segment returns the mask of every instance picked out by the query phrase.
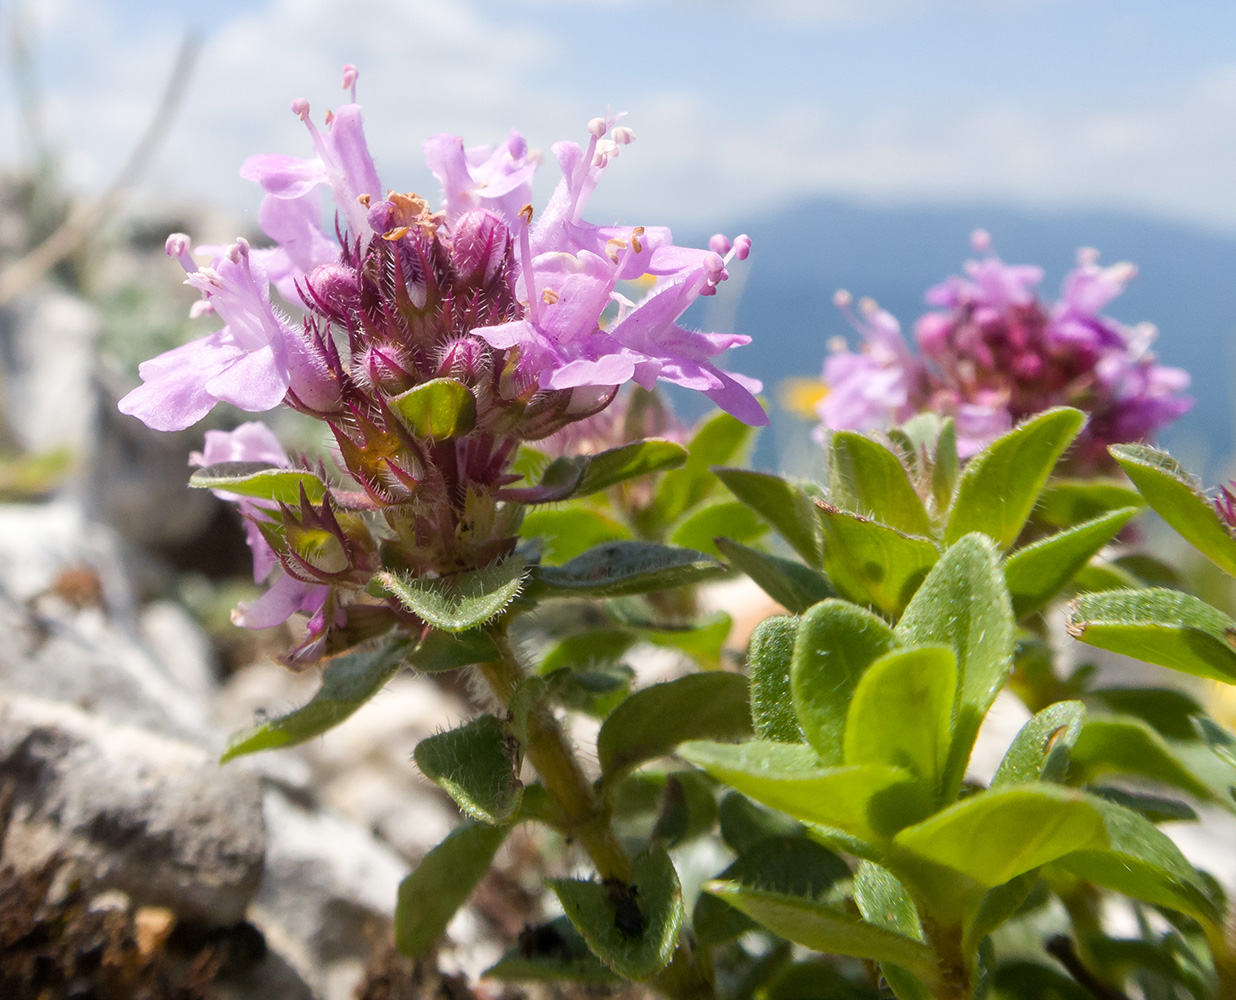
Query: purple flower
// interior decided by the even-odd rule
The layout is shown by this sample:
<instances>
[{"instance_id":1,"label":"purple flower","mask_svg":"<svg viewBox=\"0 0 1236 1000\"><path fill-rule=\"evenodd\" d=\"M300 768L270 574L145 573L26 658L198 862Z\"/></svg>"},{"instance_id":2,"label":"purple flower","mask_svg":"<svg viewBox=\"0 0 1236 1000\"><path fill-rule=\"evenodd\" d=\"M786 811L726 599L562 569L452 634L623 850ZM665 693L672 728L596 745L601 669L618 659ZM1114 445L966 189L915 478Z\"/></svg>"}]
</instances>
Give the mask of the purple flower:
<instances>
[{"instance_id":1,"label":"purple flower","mask_svg":"<svg viewBox=\"0 0 1236 1000\"><path fill-rule=\"evenodd\" d=\"M531 181L540 157L530 157L523 136L513 129L506 142L497 147L475 147L465 150L462 138L443 133L429 140L423 146L426 163L443 186L445 201L445 222L451 227L463 213L484 208L499 215L511 226L518 222L521 209L531 201Z\"/></svg>"},{"instance_id":2,"label":"purple flower","mask_svg":"<svg viewBox=\"0 0 1236 1000\"><path fill-rule=\"evenodd\" d=\"M1111 465L1105 448L1112 443L1144 440L1188 410L1193 401L1181 394L1189 386L1186 372L1158 365L1149 347L1156 333L1150 325L1129 328L1100 313L1137 273L1130 263L1100 267L1096 250L1079 250L1077 266L1066 278L1061 299L1049 306L1036 294L1043 272L1037 267L1007 265L991 252L989 236L976 232L973 246L987 256L965 263L965 276L953 276L927 292L928 303L939 308L920 317L914 329L922 360L910 356L890 317L864 330L864 344L858 354L843 350L828 359L824 379L830 391L818 408L825 426L867 429L887 426L925 409L954 417L960 454L966 458L1028 416L1054 406L1070 404L1087 412L1090 419L1069 458L1082 471Z\"/></svg>"},{"instance_id":3,"label":"purple flower","mask_svg":"<svg viewBox=\"0 0 1236 1000\"><path fill-rule=\"evenodd\" d=\"M138 366L143 383L119 401L120 412L134 415L155 430L181 430L200 420L220 401L254 413L277 407L295 381L297 390L320 402L328 400L334 391L328 374L316 365L298 331L271 305L267 278L260 265L252 259L247 241L240 240L210 266L200 269L193 260L188 237L176 233L167 240L167 254L177 258L188 275L186 283L202 291L203 300L197 313L216 313L227 323L220 330L167 352Z\"/></svg>"},{"instance_id":4,"label":"purple flower","mask_svg":"<svg viewBox=\"0 0 1236 1000\"><path fill-rule=\"evenodd\" d=\"M732 244L719 237L722 250L674 247L668 228L602 227L583 221L581 212L605 168L635 136L612 117L589 122L590 142L586 150L566 141L553 147L564 175L541 218L531 227L526 211L518 228L519 260L515 288L527 307L523 318L472 330L493 347L515 352L520 385L552 389L620 385L632 380L649 389L659 379L700 391L724 409L750 424L766 424L767 416L753 394L761 389L759 382L721 370L708 359L749 341L743 336L696 333L679 326L677 321L698 296L712 294L727 276L726 263L747 257L751 241L743 235ZM647 276L658 279L649 293L636 304L617 291L617 282ZM604 329L603 314L612 302L618 304L618 316Z\"/></svg>"},{"instance_id":5,"label":"purple flower","mask_svg":"<svg viewBox=\"0 0 1236 1000\"><path fill-rule=\"evenodd\" d=\"M255 583L270 579L267 591L254 602L241 602L231 616L234 624L251 629L267 628L280 624L297 611L319 616L329 596L330 586L308 583L288 575L257 524L270 520L268 512L277 509L277 505L215 489L215 495L236 505L244 518L247 542L253 558ZM291 463L285 451L271 430L261 422L251 421L240 425L233 431L210 430L206 432L203 451L190 454L190 465L204 467L227 462L264 462L272 467L287 468Z\"/></svg>"},{"instance_id":6,"label":"purple flower","mask_svg":"<svg viewBox=\"0 0 1236 1000\"><path fill-rule=\"evenodd\" d=\"M382 566L416 574L445 575L488 565L515 550L521 515L513 461L522 442L542 440L604 411L626 382L648 387L665 380L700 392L745 421L766 424L754 381L721 369L714 359L747 337L684 329L680 319L697 297L714 294L732 260L746 258L750 240L715 237L707 248L677 247L666 227L598 226L582 216L600 176L634 135L613 117L590 121L587 146L561 142L554 148L563 177L534 225L530 182L538 160L515 131L497 149L466 148L460 138L441 134L425 144L426 161L443 186L444 205L437 211L420 195L381 188L354 99L355 69L346 66L343 80L352 100L315 126L305 101L294 102L316 156L251 156L241 171L265 190L258 221L274 245L253 251L242 239L199 269L182 235L167 244L204 297L194 313L219 313L223 329L142 365L143 382L120 406L158 429L186 428L221 400L254 411L282 404L327 424L346 483L314 504L303 491L298 505L279 505L233 496L245 518L257 579L268 583L263 597L236 610L236 622L253 628L276 624L297 611L310 613L309 634L291 655L297 661L355 643L412 616L396 598L356 597ZM254 460L283 468L288 458L264 426L248 423L230 433L211 432L197 463ZM432 380L451 380L430 398L450 400L450 420L420 420L414 391ZM322 186L330 187L335 205L334 235L322 226ZM295 324L271 305L270 285L302 316ZM636 302L627 281L644 290Z\"/></svg>"},{"instance_id":7,"label":"purple flower","mask_svg":"<svg viewBox=\"0 0 1236 1000\"><path fill-rule=\"evenodd\" d=\"M832 343L833 351L825 361L823 379L828 391L816 407L823 427L866 431L881 429L906 420L916 412L922 374L921 367L909 350L896 319L870 299L860 301L861 320L850 311L850 293L840 291L833 300L863 337L859 352L850 352L840 338Z\"/></svg>"},{"instance_id":8,"label":"purple flower","mask_svg":"<svg viewBox=\"0 0 1236 1000\"><path fill-rule=\"evenodd\" d=\"M356 103L347 104L328 114L326 133L319 131L310 118L308 101L300 99L292 102L292 109L308 128L317 156L306 159L274 154L260 154L250 157L242 166L240 176L259 183L269 198L291 200L302 199L322 183L332 189L337 209L343 214L352 238L367 237L371 232L366 220L366 204L369 199L381 198L383 192L364 137L360 107Z\"/></svg>"}]
</instances>

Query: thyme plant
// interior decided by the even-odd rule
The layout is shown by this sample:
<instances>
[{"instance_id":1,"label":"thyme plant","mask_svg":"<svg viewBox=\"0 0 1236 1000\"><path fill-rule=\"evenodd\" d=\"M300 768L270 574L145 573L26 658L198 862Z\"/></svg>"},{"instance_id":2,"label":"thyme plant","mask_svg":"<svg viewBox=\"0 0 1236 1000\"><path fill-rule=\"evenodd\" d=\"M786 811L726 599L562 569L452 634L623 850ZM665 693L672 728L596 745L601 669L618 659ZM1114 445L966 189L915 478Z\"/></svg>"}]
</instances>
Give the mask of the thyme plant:
<instances>
[{"instance_id":1,"label":"thyme plant","mask_svg":"<svg viewBox=\"0 0 1236 1000\"><path fill-rule=\"evenodd\" d=\"M1181 691L1096 687L1085 668L1064 676L1049 624L1068 598L1072 635L1203 677L1236 678L1235 622L1180 590L1156 588L1156 562L1123 556L1122 530L1147 502L1226 570L1236 571L1232 503L1213 505L1168 457L1139 443L1111 450L1134 485L1114 479L1105 444L1140 440L1184 408L1181 377L1157 365L1138 339L1098 314L1129 276L1084 257L1056 308L1035 299L1036 273L988 258L934 297L945 312L918 326L927 361L913 361L890 316L864 306L866 345L830 358L820 440L830 456L828 483L805 483L743 468L753 426L767 422L753 383L710 360L747 338L687 331L677 321L697 296L713 294L751 242L715 236L707 248L678 247L660 226L597 226L582 219L590 192L634 134L613 116L590 121L588 143L554 146L563 180L539 214L530 205L534 157L516 132L496 149L467 149L456 136L431 138L424 152L444 191L443 207L380 187L354 97L316 125L305 102L294 102L316 156L254 156L241 170L266 192L258 218L273 247L194 248L178 234L167 245L223 328L148 362L120 409L163 431L189 427L221 401L258 413L282 405L322 422L333 444L333 467L291 458L263 423L208 433L190 482L234 501L244 518L263 597L236 610L237 623L256 628L307 615L306 637L285 655L291 667L322 666L322 687L307 705L234 736L223 760L315 739L361 707L398 670L472 670L486 681L492 709L417 746L415 764L457 802L464 820L401 885L394 918L398 948L413 957L429 953L515 826L532 823L555 831L589 871L547 880L563 916L527 929L489 975L507 980L643 981L670 998L927 997L1223 997L1236 990L1236 961L1225 891L1189 863L1157 823L1194 817L1193 804L1232 809L1236 740ZM697 587L741 572L785 610L758 625L739 666L724 651L729 617L700 614ZM985 783L968 770L983 718L1006 687L1034 712ZM632 692L629 659L650 644L678 649L699 669ZM686 433L649 391L660 380L700 391L723 409ZM682 850L705 839L727 858L698 891L678 877ZM1129 900L1140 933L1116 937L1102 917L1104 900ZM580 711L601 721L595 748L574 747L563 719ZM321 227L323 185L334 195L333 237Z\"/></svg>"}]
</instances>

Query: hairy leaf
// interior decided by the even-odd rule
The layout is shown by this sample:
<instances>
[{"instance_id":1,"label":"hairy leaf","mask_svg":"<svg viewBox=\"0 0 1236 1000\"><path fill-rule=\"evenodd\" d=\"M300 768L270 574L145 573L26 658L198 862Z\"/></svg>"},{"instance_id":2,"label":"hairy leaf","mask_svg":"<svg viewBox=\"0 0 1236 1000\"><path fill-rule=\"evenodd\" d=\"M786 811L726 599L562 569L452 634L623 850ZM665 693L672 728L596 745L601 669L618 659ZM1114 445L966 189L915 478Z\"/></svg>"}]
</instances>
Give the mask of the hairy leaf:
<instances>
[{"instance_id":1,"label":"hairy leaf","mask_svg":"<svg viewBox=\"0 0 1236 1000\"><path fill-rule=\"evenodd\" d=\"M426 953L444 932L448 923L488 870L507 832L506 828L474 824L467 824L458 828L426 855L417 867L399 886L394 919L396 945L401 954L416 959Z\"/></svg>"},{"instance_id":2,"label":"hairy leaf","mask_svg":"<svg viewBox=\"0 0 1236 1000\"><path fill-rule=\"evenodd\" d=\"M1191 674L1236 683L1236 622L1196 597L1175 590L1146 589L1107 592L1083 595L1071 604L1068 630L1072 636L1085 643Z\"/></svg>"},{"instance_id":3,"label":"hairy leaf","mask_svg":"<svg viewBox=\"0 0 1236 1000\"><path fill-rule=\"evenodd\" d=\"M862 674L872 662L892 649L897 643L893 632L883 620L868 611L840 600L826 600L812 607L801 619L791 664L791 687L794 711L804 734L824 764L840 764L844 758L843 743L850 700Z\"/></svg>"},{"instance_id":4,"label":"hairy leaf","mask_svg":"<svg viewBox=\"0 0 1236 1000\"><path fill-rule=\"evenodd\" d=\"M999 438L968 462L961 474L945 533L945 542L951 544L974 531L986 534L1004 551L1010 549L1026 522L1058 459L1082 428L1086 418L1079 410L1056 407L1025 422Z\"/></svg>"}]
</instances>

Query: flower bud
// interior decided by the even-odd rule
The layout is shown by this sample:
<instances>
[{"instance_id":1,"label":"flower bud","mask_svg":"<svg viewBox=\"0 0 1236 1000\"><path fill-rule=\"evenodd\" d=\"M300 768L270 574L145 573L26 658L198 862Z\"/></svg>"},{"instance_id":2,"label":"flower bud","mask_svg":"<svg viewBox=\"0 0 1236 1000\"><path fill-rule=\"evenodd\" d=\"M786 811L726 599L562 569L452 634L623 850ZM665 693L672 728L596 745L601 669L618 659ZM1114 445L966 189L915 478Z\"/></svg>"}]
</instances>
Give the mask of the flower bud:
<instances>
[{"instance_id":1,"label":"flower bud","mask_svg":"<svg viewBox=\"0 0 1236 1000\"><path fill-rule=\"evenodd\" d=\"M350 267L332 264L319 266L309 275L308 282L310 291L317 304L335 321L341 322L360 305L361 285L358 273Z\"/></svg>"},{"instance_id":2,"label":"flower bud","mask_svg":"<svg viewBox=\"0 0 1236 1000\"><path fill-rule=\"evenodd\" d=\"M457 287L472 285L485 287L491 284L502 271L507 260L510 246L510 234L504 221L493 213L483 210L472 210L461 215L454 225L451 243L456 282Z\"/></svg>"},{"instance_id":3,"label":"flower bud","mask_svg":"<svg viewBox=\"0 0 1236 1000\"><path fill-rule=\"evenodd\" d=\"M449 341L442 348L437 373L438 377L449 377L471 384L479 378L485 365L486 345L477 338L466 336Z\"/></svg>"}]
</instances>

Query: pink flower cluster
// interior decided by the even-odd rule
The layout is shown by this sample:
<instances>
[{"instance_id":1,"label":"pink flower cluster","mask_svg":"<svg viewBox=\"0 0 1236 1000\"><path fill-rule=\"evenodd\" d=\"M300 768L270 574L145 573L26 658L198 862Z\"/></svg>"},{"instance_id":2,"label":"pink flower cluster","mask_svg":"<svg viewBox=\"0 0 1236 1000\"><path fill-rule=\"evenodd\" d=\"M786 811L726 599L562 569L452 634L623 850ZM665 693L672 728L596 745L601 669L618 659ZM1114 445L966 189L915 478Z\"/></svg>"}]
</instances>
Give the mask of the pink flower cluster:
<instances>
[{"instance_id":1,"label":"pink flower cluster","mask_svg":"<svg viewBox=\"0 0 1236 1000\"><path fill-rule=\"evenodd\" d=\"M1190 409L1193 401L1182 394L1189 384L1187 372L1158 364L1150 346L1157 332L1149 323L1129 328L1100 313L1137 273L1129 263L1100 267L1096 251L1083 248L1057 302L1049 305L1037 296L1043 270L1032 266L1004 264L990 249L990 238L980 230L972 238L983 258L966 262L964 276L953 276L927 292L927 303L938 308L919 317L914 329L919 355L912 353L895 318L866 299L853 314L848 293L838 293L837 303L864 338L857 352L840 345L825 361L824 378L828 392L817 407L824 428L867 430L885 428L926 410L954 418L962 457L971 455L1029 415L1057 405L1075 406L1088 413L1089 422L1072 455L1081 469L1107 466L1107 444L1145 440Z\"/></svg>"},{"instance_id":2,"label":"pink flower cluster","mask_svg":"<svg viewBox=\"0 0 1236 1000\"><path fill-rule=\"evenodd\" d=\"M458 353L460 338L501 352L493 364L513 369L508 394L589 387L609 389L631 381L650 389L659 379L699 391L750 424L768 422L756 399L759 382L719 369L710 358L749 341L744 335L691 332L676 322L697 296L714 294L731 260L747 257L750 239L715 237L708 249L677 247L665 227L600 226L583 220L582 213L603 172L635 135L614 116L592 119L586 148L565 140L553 146L563 177L542 213L533 220L530 185L537 161L516 131L498 148L465 148L458 136L438 135L424 145L426 160L443 187L446 201L438 213L418 198L382 188L364 136L359 105L353 102L328 113L324 131L313 123L305 100L292 103L308 130L317 156L307 159L269 154L250 157L240 174L261 184L265 194L258 221L276 246L260 251L241 239L203 267L194 262L188 237L174 234L167 246L204 298L197 311L217 313L226 324L214 333L142 364L142 384L121 400L120 409L159 430L186 429L222 401L256 413L288 401L324 415L346 406L345 379L314 323L346 325L365 296L365 251L375 239L392 244L413 307L442 306L444 297L472 300L464 315L456 308L434 333L438 354ZM338 215L335 240L322 233L322 186L330 188ZM623 295L618 283L646 277L655 283L638 303ZM271 284L289 305L308 314L297 324L271 302ZM445 289L436 265L449 262L453 288ZM356 71L345 67L345 87L354 88Z\"/></svg>"},{"instance_id":3,"label":"pink flower cluster","mask_svg":"<svg viewBox=\"0 0 1236 1000\"><path fill-rule=\"evenodd\" d=\"M198 263L187 235L171 235L166 246L202 295L193 313L218 315L221 329L140 365L141 384L120 401L119 408L158 430L187 429L221 401L255 413L284 405L324 422L333 436L344 485L296 506L234 498L247 520L256 576L271 587L261 600L239 610L238 622L256 627L276 623L298 610L314 615L303 654L314 655L331 628L359 628L362 617L405 615L394 600L379 608L363 595L394 543L400 571L436 575L480 567L512 551L521 513L506 488L519 478L508 467L522 441L542 439L606 408L625 382L649 388L661 380L696 390L747 423L766 424L757 382L719 368L711 359L750 338L686 330L678 321L697 296L714 294L732 261L747 258L750 239L715 236L707 248L678 247L665 227L595 225L582 216L600 177L635 136L612 115L590 121L586 146L564 141L552 147L563 176L544 209L533 217L531 181L539 160L515 131L497 148L466 148L459 137L441 134L424 144L425 159L445 191L442 206L382 187L363 132L354 67L347 66L342 81L352 100L315 123L305 100L291 105L309 133L315 156L304 158L267 154L250 157L240 171L265 191L257 220L274 246L257 249L241 238L225 249L198 247L212 262ZM468 418L444 439L408 425L399 401L410 391L447 379L469 397ZM267 428L252 422L230 433L210 432L198 463L249 462L287 468L289 460ZM333 234L323 231L324 190L334 197ZM639 278L646 291L636 302L625 294Z\"/></svg>"}]
</instances>

